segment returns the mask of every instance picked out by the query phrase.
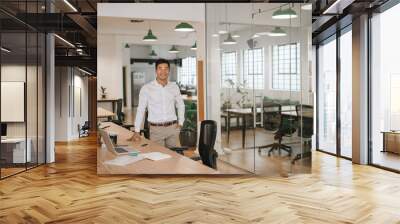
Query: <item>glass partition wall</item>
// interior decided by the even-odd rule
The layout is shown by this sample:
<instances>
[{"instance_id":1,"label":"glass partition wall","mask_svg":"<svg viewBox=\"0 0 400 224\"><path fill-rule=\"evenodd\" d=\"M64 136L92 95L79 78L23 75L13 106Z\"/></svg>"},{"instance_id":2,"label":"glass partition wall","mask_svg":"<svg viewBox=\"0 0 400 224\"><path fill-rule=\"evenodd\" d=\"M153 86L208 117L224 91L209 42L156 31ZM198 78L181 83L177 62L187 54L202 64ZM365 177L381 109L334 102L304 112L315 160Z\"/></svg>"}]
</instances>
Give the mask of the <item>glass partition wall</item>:
<instances>
[{"instance_id":1,"label":"glass partition wall","mask_svg":"<svg viewBox=\"0 0 400 224\"><path fill-rule=\"evenodd\" d=\"M374 14L371 19L371 66L370 89L370 147L370 163L377 166L399 172L400 170L400 101L398 97L400 93L400 66L398 58L398 53L400 50L400 45L399 40L400 36L399 32L395 29L400 18L400 3L380 13Z\"/></svg>"},{"instance_id":2,"label":"glass partition wall","mask_svg":"<svg viewBox=\"0 0 400 224\"><path fill-rule=\"evenodd\" d=\"M317 64L318 69L317 80L318 92L317 96L318 110L317 137L317 150L348 159L352 159L352 27L351 24L319 43L317 49Z\"/></svg>"},{"instance_id":3,"label":"glass partition wall","mask_svg":"<svg viewBox=\"0 0 400 224\"><path fill-rule=\"evenodd\" d=\"M1 112L1 134L0 157L0 178L4 178L44 163L45 161L45 43L45 35L39 31L22 22L18 21L13 17L0 12L0 35L1 55L0 59L1 73L0 79L1 83L1 104L0 108ZM19 2L18 6L21 11L34 13L39 9L41 5L40 1L26 3L24 2Z\"/></svg>"},{"instance_id":4,"label":"glass partition wall","mask_svg":"<svg viewBox=\"0 0 400 224\"><path fill-rule=\"evenodd\" d=\"M206 4L207 80L207 119L216 120L219 126L217 137L216 148L221 163L227 163L242 171L264 175L289 175L295 173L309 172L311 163L311 139L313 135L313 95L310 57L311 53L311 10L302 10L302 4L274 4L264 3L242 4L222 3L220 4Z\"/></svg>"}]
</instances>

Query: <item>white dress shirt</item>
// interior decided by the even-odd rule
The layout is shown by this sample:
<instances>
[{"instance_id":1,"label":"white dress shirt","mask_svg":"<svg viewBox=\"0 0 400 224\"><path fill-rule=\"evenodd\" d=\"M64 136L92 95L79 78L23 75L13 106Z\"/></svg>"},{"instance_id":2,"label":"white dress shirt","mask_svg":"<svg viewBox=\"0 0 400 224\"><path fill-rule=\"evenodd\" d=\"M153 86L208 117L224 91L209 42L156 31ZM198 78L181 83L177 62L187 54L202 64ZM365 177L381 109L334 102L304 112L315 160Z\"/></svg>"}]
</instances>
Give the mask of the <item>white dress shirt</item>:
<instances>
[{"instance_id":1,"label":"white dress shirt","mask_svg":"<svg viewBox=\"0 0 400 224\"><path fill-rule=\"evenodd\" d=\"M139 95L139 102L136 115L135 124L135 132L139 132L142 124L145 113L146 107L148 111L148 121L154 123L160 123L173 121L177 119L175 107L176 106L178 110L178 123L183 126L184 119L185 107L180 91L179 87L174 83L168 82L166 86L163 86L157 82L157 79L151 82L144 85L141 89Z\"/></svg>"}]
</instances>

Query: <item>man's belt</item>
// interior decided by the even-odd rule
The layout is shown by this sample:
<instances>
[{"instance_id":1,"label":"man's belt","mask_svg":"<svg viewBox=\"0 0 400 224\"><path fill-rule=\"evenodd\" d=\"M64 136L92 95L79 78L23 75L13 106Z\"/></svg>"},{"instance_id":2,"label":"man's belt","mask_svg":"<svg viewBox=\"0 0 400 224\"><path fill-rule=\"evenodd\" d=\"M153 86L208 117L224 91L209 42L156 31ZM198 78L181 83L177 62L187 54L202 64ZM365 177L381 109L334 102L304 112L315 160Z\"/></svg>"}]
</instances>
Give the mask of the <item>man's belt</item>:
<instances>
[{"instance_id":1,"label":"man's belt","mask_svg":"<svg viewBox=\"0 0 400 224\"><path fill-rule=\"evenodd\" d=\"M174 121L165 122L157 123L150 122L148 123L152 126L168 126L179 123L176 121L178 120L174 120Z\"/></svg>"}]
</instances>

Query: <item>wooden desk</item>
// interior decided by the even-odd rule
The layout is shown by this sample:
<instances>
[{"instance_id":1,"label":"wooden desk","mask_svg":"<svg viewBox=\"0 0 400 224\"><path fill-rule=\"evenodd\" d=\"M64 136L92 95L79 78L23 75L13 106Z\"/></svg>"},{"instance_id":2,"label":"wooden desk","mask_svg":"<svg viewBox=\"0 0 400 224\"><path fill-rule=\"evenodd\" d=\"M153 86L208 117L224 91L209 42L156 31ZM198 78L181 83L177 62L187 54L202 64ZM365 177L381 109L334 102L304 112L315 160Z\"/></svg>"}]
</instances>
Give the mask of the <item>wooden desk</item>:
<instances>
[{"instance_id":1,"label":"wooden desk","mask_svg":"<svg viewBox=\"0 0 400 224\"><path fill-rule=\"evenodd\" d=\"M104 108L98 107L97 110L97 118L106 118L110 119L116 115L116 114L105 109Z\"/></svg>"},{"instance_id":2,"label":"wooden desk","mask_svg":"<svg viewBox=\"0 0 400 224\"><path fill-rule=\"evenodd\" d=\"M97 102L100 103L111 103L112 105L112 112L115 112L115 106L118 101L118 99L98 99Z\"/></svg>"},{"instance_id":3,"label":"wooden desk","mask_svg":"<svg viewBox=\"0 0 400 224\"><path fill-rule=\"evenodd\" d=\"M148 140L143 137L140 142L126 141L133 134L126 129L111 122L103 122L101 127L109 126L111 127L104 129L118 134L118 144L123 145L127 145L143 153L154 152L159 152L167 154L171 156L170 158L157 161L153 161L146 159L124 166L116 166L104 164L104 161L114 159L116 156L100 145L98 145L97 154L97 172L99 175L120 174L142 175L143 174L219 174L219 172L204 165L200 161L195 161ZM148 145L144 147L140 145L147 143Z\"/></svg>"},{"instance_id":4,"label":"wooden desk","mask_svg":"<svg viewBox=\"0 0 400 224\"><path fill-rule=\"evenodd\" d=\"M227 139L229 144L230 136L230 121L229 123L232 114L234 114L242 117L242 148L245 148L246 130L246 116L253 115L253 112L251 108L237 108L233 109L227 109L226 111L228 115L227 120L228 120L227 129ZM262 108L257 108L256 111L257 113L261 113L262 112Z\"/></svg>"},{"instance_id":5,"label":"wooden desk","mask_svg":"<svg viewBox=\"0 0 400 224\"><path fill-rule=\"evenodd\" d=\"M393 153L400 154L400 131L384 131L383 134L383 148L382 152L389 152Z\"/></svg>"}]
</instances>

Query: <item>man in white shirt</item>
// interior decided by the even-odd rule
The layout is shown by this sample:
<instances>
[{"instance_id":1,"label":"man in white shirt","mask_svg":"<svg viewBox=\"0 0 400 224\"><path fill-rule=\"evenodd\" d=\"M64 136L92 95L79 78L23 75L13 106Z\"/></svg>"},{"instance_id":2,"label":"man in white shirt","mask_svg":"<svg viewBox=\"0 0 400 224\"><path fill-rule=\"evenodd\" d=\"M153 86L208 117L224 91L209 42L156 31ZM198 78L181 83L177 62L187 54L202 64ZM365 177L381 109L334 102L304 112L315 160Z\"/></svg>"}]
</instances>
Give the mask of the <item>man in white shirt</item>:
<instances>
[{"instance_id":1,"label":"man in white shirt","mask_svg":"<svg viewBox=\"0 0 400 224\"><path fill-rule=\"evenodd\" d=\"M174 83L168 81L170 68L170 65L168 61L164 59L158 59L155 64L156 74L156 80L146 84L141 89L139 95L139 102L136 115L134 133L131 139L135 141L140 140L140 129L144 118L146 107L148 111L148 121L150 128L150 140L151 140L169 148L177 146L180 129L182 127L184 120L185 106L178 86ZM177 108L178 114L178 118L177 118L175 106Z\"/></svg>"}]
</instances>

